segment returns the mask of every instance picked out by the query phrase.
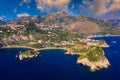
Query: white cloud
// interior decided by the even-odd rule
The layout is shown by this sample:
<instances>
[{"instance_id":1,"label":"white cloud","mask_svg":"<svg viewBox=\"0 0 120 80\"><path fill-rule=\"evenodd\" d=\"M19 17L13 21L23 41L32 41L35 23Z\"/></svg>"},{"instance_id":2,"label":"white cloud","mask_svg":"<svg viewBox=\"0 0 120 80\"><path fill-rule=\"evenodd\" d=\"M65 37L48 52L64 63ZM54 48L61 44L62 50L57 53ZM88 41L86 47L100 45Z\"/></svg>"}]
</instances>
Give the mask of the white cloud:
<instances>
[{"instance_id":1,"label":"white cloud","mask_svg":"<svg viewBox=\"0 0 120 80\"><path fill-rule=\"evenodd\" d=\"M48 12L52 10L53 8L57 8L57 9L61 10L67 7L68 7L68 5L70 1L71 0L35 0L36 2L37 7L39 10Z\"/></svg>"},{"instance_id":2,"label":"white cloud","mask_svg":"<svg viewBox=\"0 0 120 80\"><path fill-rule=\"evenodd\" d=\"M4 17L0 16L0 20L3 20L3 18Z\"/></svg>"},{"instance_id":3,"label":"white cloud","mask_svg":"<svg viewBox=\"0 0 120 80\"><path fill-rule=\"evenodd\" d=\"M108 10L110 12L120 10L120 0L113 0L113 3Z\"/></svg>"},{"instance_id":4,"label":"white cloud","mask_svg":"<svg viewBox=\"0 0 120 80\"><path fill-rule=\"evenodd\" d=\"M21 14L17 14L17 17L24 17L31 16L27 13L23 13Z\"/></svg>"},{"instance_id":5,"label":"white cloud","mask_svg":"<svg viewBox=\"0 0 120 80\"><path fill-rule=\"evenodd\" d=\"M30 1L32 0L23 0L23 2L28 3L32 2Z\"/></svg>"},{"instance_id":6,"label":"white cloud","mask_svg":"<svg viewBox=\"0 0 120 80\"><path fill-rule=\"evenodd\" d=\"M17 8L14 8L13 11L15 14L17 12Z\"/></svg>"},{"instance_id":7,"label":"white cloud","mask_svg":"<svg viewBox=\"0 0 120 80\"><path fill-rule=\"evenodd\" d=\"M28 4L32 1L30 0L22 0L20 4L18 5L21 6L25 3L26 4Z\"/></svg>"},{"instance_id":8,"label":"white cloud","mask_svg":"<svg viewBox=\"0 0 120 80\"><path fill-rule=\"evenodd\" d=\"M0 20L3 20L7 17L3 15L1 17L0 15Z\"/></svg>"},{"instance_id":9,"label":"white cloud","mask_svg":"<svg viewBox=\"0 0 120 80\"><path fill-rule=\"evenodd\" d=\"M109 3L110 0L92 0L94 1L87 0L83 0L82 4L83 3L84 4L79 7L83 8L81 9L85 11L84 12L92 16L96 16L104 14L108 11L107 10L106 4Z\"/></svg>"},{"instance_id":10,"label":"white cloud","mask_svg":"<svg viewBox=\"0 0 120 80\"><path fill-rule=\"evenodd\" d=\"M84 11L85 12L88 14L93 15L91 16L96 16L105 15L105 14L120 10L120 0L92 0L94 1L87 0L83 0L82 3L83 3L82 6L80 6Z\"/></svg>"}]
</instances>

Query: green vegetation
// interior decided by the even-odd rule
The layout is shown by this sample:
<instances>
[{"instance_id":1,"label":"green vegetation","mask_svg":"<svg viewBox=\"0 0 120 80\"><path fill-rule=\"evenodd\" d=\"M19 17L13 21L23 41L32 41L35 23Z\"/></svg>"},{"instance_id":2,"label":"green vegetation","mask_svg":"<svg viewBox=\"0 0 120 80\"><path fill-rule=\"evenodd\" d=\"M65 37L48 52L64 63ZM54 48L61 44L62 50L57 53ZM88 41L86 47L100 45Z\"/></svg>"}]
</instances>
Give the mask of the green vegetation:
<instances>
[{"instance_id":1,"label":"green vegetation","mask_svg":"<svg viewBox=\"0 0 120 80\"><path fill-rule=\"evenodd\" d=\"M99 44L101 45L105 43L105 40L99 40Z\"/></svg>"},{"instance_id":2,"label":"green vegetation","mask_svg":"<svg viewBox=\"0 0 120 80\"><path fill-rule=\"evenodd\" d=\"M28 50L24 52L21 52L17 55L15 56L17 57L21 60L26 59L30 59L38 56L39 52L40 51Z\"/></svg>"},{"instance_id":3,"label":"green vegetation","mask_svg":"<svg viewBox=\"0 0 120 80\"><path fill-rule=\"evenodd\" d=\"M87 45L87 43L85 42L77 42L74 44L78 44Z\"/></svg>"},{"instance_id":4,"label":"green vegetation","mask_svg":"<svg viewBox=\"0 0 120 80\"><path fill-rule=\"evenodd\" d=\"M82 49L77 48L79 49L73 49L73 52L76 53L86 53L86 48L80 48Z\"/></svg>"},{"instance_id":5,"label":"green vegetation","mask_svg":"<svg viewBox=\"0 0 120 80\"><path fill-rule=\"evenodd\" d=\"M80 55L78 58L78 60L80 60L88 57L85 56L87 55Z\"/></svg>"},{"instance_id":6,"label":"green vegetation","mask_svg":"<svg viewBox=\"0 0 120 80\"><path fill-rule=\"evenodd\" d=\"M33 44L29 45L30 47L37 48L43 48L43 44L37 43L38 44Z\"/></svg>"},{"instance_id":7,"label":"green vegetation","mask_svg":"<svg viewBox=\"0 0 120 80\"><path fill-rule=\"evenodd\" d=\"M24 52L20 52L20 54L24 55L28 55L34 51L32 50L28 50Z\"/></svg>"},{"instance_id":8,"label":"green vegetation","mask_svg":"<svg viewBox=\"0 0 120 80\"><path fill-rule=\"evenodd\" d=\"M69 48L75 47L72 45L65 45L67 46L63 46Z\"/></svg>"},{"instance_id":9,"label":"green vegetation","mask_svg":"<svg viewBox=\"0 0 120 80\"><path fill-rule=\"evenodd\" d=\"M94 62L98 61L104 57L102 48L98 46L90 46L83 55L79 55L81 56L77 59L80 59L87 58L89 61Z\"/></svg>"},{"instance_id":10,"label":"green vegetation","mask_svg":"<svg viewBox=\"0 0 120 80\"><path fill-rule=\"evenodd\" d=\"M2 41L6 43L4 44L11 45L28 46L29 46L33 48L38 48L55 47L67 48L73 51L73 53L82 53L78 59L88 58L91 61L96 61L100 60L103 56L103 54L102 49L98 46L89 46L88 47L87 42L82 42L81 39L86 36L78 33L80 32L78 32L70 31L66 29L61 29L57 28L51 29L48 25L47 29L43 29L39 28L34 24L36 23L31 22L29 23L25 23L24 26L23 26L13 29L9 26L3 27L3 31L0 35L1 35L0 37L0 41ZM32 52L33 51L27 51L22 54L28 54ZM105 42L104 40L100 40L100 44L104 44Z\"/></svg>"}]
</instances>

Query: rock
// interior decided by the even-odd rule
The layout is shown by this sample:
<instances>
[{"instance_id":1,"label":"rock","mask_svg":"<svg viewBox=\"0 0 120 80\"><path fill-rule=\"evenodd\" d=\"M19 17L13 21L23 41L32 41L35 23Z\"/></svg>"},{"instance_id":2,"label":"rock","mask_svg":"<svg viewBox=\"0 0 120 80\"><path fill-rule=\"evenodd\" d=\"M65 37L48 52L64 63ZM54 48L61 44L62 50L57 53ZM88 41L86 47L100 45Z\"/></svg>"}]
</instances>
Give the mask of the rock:
<instances>
[{"instance_id":1,"label":"rock","mask_svg":"<svg viewBox=\"0 0 120 80\"><path fill-rule=\"evenodd\" d=\"M31 50L27 51L23 53L21 52L17 55L15 56L18 58L20 59L18 60L31 59L38 56L39 54L39 52L37 51L29 51Z\"/></svg>"},{"instance_id":2,"label":"rock","mask_svg":"<svg viewBox=\"0 0 120 80\"><path fill-rule=\"evenodd\" d=\"M106 58L102 60L95 62L91 62L86 58L79 60L76 62L86 66L90 67L90 70L93 71L99 70L103 68L108 68L110 64L108 60Z\"/></svg>"}]
</instances>

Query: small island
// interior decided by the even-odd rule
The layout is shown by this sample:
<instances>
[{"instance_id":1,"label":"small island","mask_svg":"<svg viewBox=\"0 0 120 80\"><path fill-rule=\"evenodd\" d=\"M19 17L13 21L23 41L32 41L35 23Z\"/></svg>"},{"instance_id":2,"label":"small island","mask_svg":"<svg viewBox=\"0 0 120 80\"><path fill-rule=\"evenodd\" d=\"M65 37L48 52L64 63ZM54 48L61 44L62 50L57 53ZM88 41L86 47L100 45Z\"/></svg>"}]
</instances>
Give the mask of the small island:
<instances>
[{"instance_id":1,"label":"small island","mask_svg":"<svg viewBox=\"0 0 120 80\"><path fill-rule=\"evenodd\" d=\"M16 56L19 60L30 59L31 59L38 56L39 55L39 51L30 50L26 50L28 51L22 52L20 50L19 54L16 55Z\"/></svg>"}]
</instances>

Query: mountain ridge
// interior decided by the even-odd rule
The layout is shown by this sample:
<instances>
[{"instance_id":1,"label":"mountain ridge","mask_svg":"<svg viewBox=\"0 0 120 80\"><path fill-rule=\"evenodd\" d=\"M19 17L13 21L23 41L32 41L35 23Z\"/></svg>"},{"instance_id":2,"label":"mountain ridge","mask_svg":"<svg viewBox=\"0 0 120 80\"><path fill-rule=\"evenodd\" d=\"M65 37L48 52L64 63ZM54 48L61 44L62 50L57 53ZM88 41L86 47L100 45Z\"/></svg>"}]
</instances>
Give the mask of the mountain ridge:
<instances>
[{"instance_id":1,"label":"mountain ridge","mask_svg":"<svg viewBox=\"0 0 120 80\"><path fill-rule=\"evenodd\" d=\"M81 33L82 34L88 34L86 35L93 34L119 34L120 32L120 31L114 31L119 29L120 28L115 25L112 25L112 24L105 21L101 19L100 20L88 17L87 17L84 15L73 16L68 14L64 11L60 11L62 12L57 12L46 15L41 16L37 16L23 17L18 18L11 20L7 22L6 23L6 24L10 24L23 25L26 23L32 23L37 24L36 26L40 27L44 25L47 25L47 27L51 27L51 26L53 27L58 26L64 28L62 29L66 29L70 31L76 31Z\"/></svg>"}]
</instances>

